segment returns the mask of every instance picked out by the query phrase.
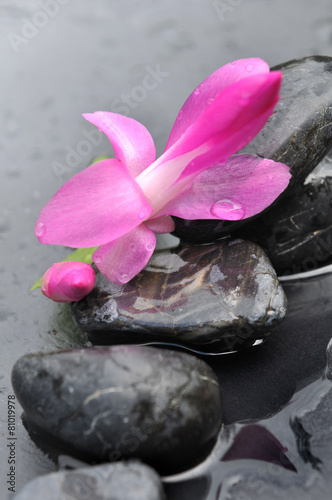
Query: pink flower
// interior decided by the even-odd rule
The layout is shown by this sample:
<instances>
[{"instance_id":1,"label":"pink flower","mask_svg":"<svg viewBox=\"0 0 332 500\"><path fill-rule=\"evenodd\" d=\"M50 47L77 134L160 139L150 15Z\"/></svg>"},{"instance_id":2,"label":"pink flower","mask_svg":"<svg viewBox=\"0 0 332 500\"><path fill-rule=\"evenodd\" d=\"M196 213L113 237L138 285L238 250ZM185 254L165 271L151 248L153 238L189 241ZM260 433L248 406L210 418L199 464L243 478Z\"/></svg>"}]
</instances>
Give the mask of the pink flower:
<instances>
[{"instance_id":1,"label":"pink flower","mask_svg":"<svg viewBox=\"0 0 332 500\"><path fill-rule=\"evenodd\" d=\"M268 64L259 59L243 59L226 65L209 76L189 97L178 114L164 153L156 160L155 147L151 136L144 126L130 118L108 112L99 112L82 115L105 133L112 143L116 158L102 161L91 166L73 177L58 191L42 210L36 224L35 232L41 243L62 245L79 248L99 246L92 256L98 268L112 283L125 284L145 267L154 250L156 242L155 233L165 233L174 230L172 215L187 219L214 219L237 220L250 217L260 212L272 203L287 186L290 178L289 169L286 165L249 155L234 155L253 139L266 123L278 100L282 76L281 72L270 72Z\"/></svg>"},{"instance_id":2,"label":"pink flower","mask_svg":"<svg viewBox=\"0 0 332 500\"><path fill-rule=\"evenodd\" d=\"M54 301L59 302L64 302L68 303L72 301L78 301L91 292L95 283L95 274L93 268L89 264L78 262L67 261L67 262L56 263L46 271L41 280L41 289L43 294Z\"/></svg>"}]
</instances>

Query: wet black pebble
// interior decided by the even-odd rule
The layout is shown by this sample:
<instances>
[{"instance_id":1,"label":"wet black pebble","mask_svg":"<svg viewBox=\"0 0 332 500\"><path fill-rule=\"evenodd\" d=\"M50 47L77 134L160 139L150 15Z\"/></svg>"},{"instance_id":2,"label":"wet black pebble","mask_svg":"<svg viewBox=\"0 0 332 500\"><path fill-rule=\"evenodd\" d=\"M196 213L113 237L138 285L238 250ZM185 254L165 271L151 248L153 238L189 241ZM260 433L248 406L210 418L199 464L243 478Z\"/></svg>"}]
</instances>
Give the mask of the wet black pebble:
<instances>
[{"instance_id":1,"label":"wet black pebble","mask_svg":"<svg viewBox=\"0 0 332 500\"><path fill-rule=\"evenodd\" d=\"M116 463L57 472L41 476L28 483L13 499L18 500L63 500L67 499L76 500L90 499L97 500L166 500L160 479L155 471L147 466L134 461L126 463Z\"/></svg>"},{"instance_id":2,"label":"wet black pebble","mask_svg":"<svg viewBox=\"0 0 332 500\"><path fill-rule=\"evenodd\" d=\"M189 354L147 347L127 346L78 349L46 354L42 353L24 355L15 363L12 374L13 387L18 399L24 410L27 422L47 437L51 437L69 454L85 461L111 461L127 458L137 458L157 469L161 474L169 474L194 466L207 456L213 446L221 424L221 406L219 385L215 374L205 362Z\"/></svg>"}]
</instances>

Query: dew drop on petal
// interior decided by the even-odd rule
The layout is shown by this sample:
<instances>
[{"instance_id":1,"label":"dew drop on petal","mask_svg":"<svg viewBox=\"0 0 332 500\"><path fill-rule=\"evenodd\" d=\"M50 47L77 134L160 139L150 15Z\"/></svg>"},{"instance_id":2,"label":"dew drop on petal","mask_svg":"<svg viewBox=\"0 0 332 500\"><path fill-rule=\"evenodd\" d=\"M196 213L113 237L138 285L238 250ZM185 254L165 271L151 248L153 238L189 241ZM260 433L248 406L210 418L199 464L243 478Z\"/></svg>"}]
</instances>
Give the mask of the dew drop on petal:
<instances>
[{"instance_id":1,"label":"dew drop on petal","mask_svg":"<svg viewBox=\"0 0 332 500\"><path fill-rule=\"evenodd\" d=\"M140 212L138 216L139 218L140 219L144 219L146 215L147 214L143 211L141 212Z\"/></svg>"},{"instance_id":2,"label":"dew drop on petal","mask_svg":"<svg viewBox=\"0 0 332 500\"><path fill-rule=\"evenodd\" d=\"M39 237L40 237L44 235L46 231L45 225L43 223L39 223L36 225L35 232L36 236Z\"/></svg>"},{"instance_id":3,"label":"dew drop on petal","mask_svg":"<svg viewBox=\"0 0 332 500\"><path fill-rule=\"evenodd\" d=\"M253 70L253 66L251 64L247 64L245 67L246 71L251 72Z\"/></svg>"},{"instance_id":4,"label":"dew drop on petal","mask_svg":"<svg viewBox=\"0 0 332 500\"><path fill-rule=\"evenodd\" d=\"M194 90L194 94L197 95L201 94L200 93L200 89L198 88L197 88Z\"/></svg>"},{"instance_id":5,"label":"dew drop on petal","mask_svg":"<svg viewBox=\"0 0 332 500\"><path fill-rule=\"evenodd\" d=\"M101 263L102 259L100 256L96 256L94 259L94 262L97 264Z\"/></svg>"},{"instance_id":6,"label":"dew drop on petal","mask_svg":"<svg viewBox=\"0 0 332 500\"><path fill-rule=\"evenodd\" d=\"M207 100L207 104L209 105L216 99L212 97Z\"/></svg>"},{"instance_id":7,"label":"dew drop on petal","mask_svg":"<svg viewBox=\"0 0 332 500\"><path fill-rule=\"evenodd\" d=\"M180 119L178 120L182 119L183 115L183 110L180 110L179 114L178 115L177 119Z\"/></svg>"},{"instance_id":8,"label":"dew drop on petal","mask_svg":"<svg viewBox=\"0 0 332 500\"><path fill-rule=\"evenodd\" d=\"M155 245L153 245L155 244L151 242L146 245L146 249L149 251L153 250Z\"/></svg>"},{"instance_id":9,"label":"dew drop on petal","mask_svg":"<svg viewBox=\"0 0 332 500\"><path fill-rule=\"evenodd\" d=\"M268 178L271 182L274 178L274 176L273 175L269 175Z\"/></svg>"},{"instance_id":10,"label":"dew drop on petal","mask_svg":"<svg viewBox=\"0 0 332 500\"><path fill-rule=\"evenodd\" d=\"M119 274L118 278L120 282L125 283L127 282L128 275L126 273L123 273Z\"/></svg>"},{"instance_id":11,"label":"dew drop on petal","mask_svg":"<svg viewBox=\"0 0 332 500\"><path fill-rule=\"evenodd\" d=\"M221 219L228 220L240 220L244 218L245 214L245 207L239 202L234 201L227 199L223 199L225 200L220 200L213 204L210 210L211 214Z\"/></svg>"},{"instance_id":12,"label":"dew drop on petal","mask_svg":"<svg viewBox=\"0 0 332 500\"><path fill-rule=\"evenodd\" d=\"M234 67L235 65L236 67L236 61L234 61L229 64Z\"/></svg>"}]
</instances>

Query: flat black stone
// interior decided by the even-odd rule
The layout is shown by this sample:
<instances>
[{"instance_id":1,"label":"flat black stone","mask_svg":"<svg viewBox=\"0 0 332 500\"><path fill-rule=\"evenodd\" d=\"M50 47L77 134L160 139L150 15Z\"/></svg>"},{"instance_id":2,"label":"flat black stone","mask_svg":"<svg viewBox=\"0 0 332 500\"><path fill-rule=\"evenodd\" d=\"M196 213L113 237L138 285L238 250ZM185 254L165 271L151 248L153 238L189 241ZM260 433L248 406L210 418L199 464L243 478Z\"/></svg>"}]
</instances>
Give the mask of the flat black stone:
<instances>
[{"instance_id":1,"label":"flat black stone","mask_svg":"<svg viewBox=\"0 0 332 500\"><path fill-rule=\"evenodd\" d=\"M134 462L108 464L65 471L61 471L41 476L28 483L13 499L17 500L63 500L68 499L77 500L166 500L160 479L155 471L146 465Z\"/></svg>"},{"instance_id":2,"label":"flat black stone","mask_svg":"<svg viewBox=\"0 0 332 500\"><path fill-rule=\"evenodd\" d=\"M258 244L264 249L278 274L281 275L305 272L330 264L332 260L332 187L331 164L330 159L324 159L318 167L317 175L311 174L305 184L301 184L285 197L281 203L270 210L260 219L251 222L234 232L234 236L249 238ZM324 175L324 166L326 167L327 175Z\"/></svg>"},{"instance_id":3,"label":"flat black stone","mask_svg":"<svg viewBox=\"0 0 332 500\"><path fill-rule=\"evenodd\" d=\"M253 141L241 151L241 153L252 154L287 164L290 168L292 177L288 187L276 201L274 205L279 203L287 193L302 182L324 157L332 146L332 57L314 56L296 60L292 60L271 69L283 71L283 79L279 101L274 112L263 129ZM176 228L174 234L184 241L199 242L214 241L218 238L250 222L252 218L234 222L226 221L189 221L175 218ZM270 209L270 207L256 217L257 224L264 221Z\"/></svg>"},{"instance_id":4,"label":"flat black stone","mask_svg":"<svg viewBox=\"0 0 332 500\"><path fill-rule=\"evenodd\" d=\"M258 246L247 241L237 240L226 240L220 243L209 245L181 247L170 251L156 253L142 272L127 284L120 286L111 284L103 275L98 274L95 289L78 303L72 303L71 311L79 327L87 333L91 342L98 344L153 342L170 342L213 352L236 350L252 345L257 339L265 338L274 327L279 324L286 314L286 297L274 271L266 256Z\"/></svg>"},{"instance_id":5,"label":"flat black stone","mask_svg":"<svg viewBox=\"0 0 332 500\"><path fill-rule=\"evenodd\" d=\"M25 417L30 425L58 445L69 454L85 461L114 461L126 458L137 458L157 469L161 474L170 474L194 466L206 457L214 445L221 423L221 408L219 384L213 370L203 361L188 354L148 347L128 346L76 349L46 354L42 353L24 355L15 363L12 374L12 384L18 399L25 412Z\"/></svg>"}]
</instances>

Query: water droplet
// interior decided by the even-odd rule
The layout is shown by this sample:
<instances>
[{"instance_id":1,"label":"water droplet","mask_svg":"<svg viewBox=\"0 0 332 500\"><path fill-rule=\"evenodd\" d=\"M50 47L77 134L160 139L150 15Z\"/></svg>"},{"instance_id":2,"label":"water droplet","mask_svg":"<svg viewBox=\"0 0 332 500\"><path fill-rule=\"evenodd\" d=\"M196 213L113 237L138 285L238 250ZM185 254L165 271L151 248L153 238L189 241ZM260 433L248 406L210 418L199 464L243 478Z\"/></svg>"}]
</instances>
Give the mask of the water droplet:
<instances>
[{"instance_id":1,"label":"water droplet","mask_svg":"<svg viewBox=\"0 0 332 500\"><path fill-rule=\"evenodd\" d=\"M245 207L239 202L234 201L226 199L224 200L220 200L213 204L210 210L211 214L221 219L228 220L239 220L244 218L245 214Z\"/></svg>"},{"instance_id":2,"label":"water droplet","mask_svg":"<svg viewBox=\"0 0 332 500\"><path fill-rule=\"evenodd\" d=\"M128 275L125 273L121 273L118 277L119 281L123 283L126 283L128 280L127 281Z\"/></svg>"},{"instance_id":3,"label":"water droplet","mask_svg":"<svg viewBox=\"0 0 332 500\"><path fill-rule=\"evenodd\" d=\"M136 247L135 244L130 244L130 248L131 250L135 250Z\"/></svg>"},{"instance_id":4,"label":"water droplet","mask_svg":"<svg viewBox=\"0 0 332 500\"><path fill-rule=\"evenodd\" d=\"M179 120L182 119L183 115L183 111L181 109L178 115L178 118Z\"/></svg>"},{"instance_id":5,"label":"water droplet","mask_svg":"<svg viewBox=\"0 0 332 500\"><path fill-rule=\"evenodd\" d=\"M194 90L194 94L197 95L201 94L200 93L200 89L198 88L197 88Z\"/></svg>"},{"instance_id":6,"label":"water droplet","mask_svg":"<svg viewBox=\"0 0 332 500\"><path fill-rule=\"evenodd\" d=\"M208 99L207 104L209 105L216 99L212 97Z\"/></svg>"},{"instance_id":7,"label":"water droplet","mask_svg":"<svg viewBox=\"0 0 332 500\"><path fill-rule=\"evenodd\" d=\"M269 175L268 178L270 181L274 180L274 176L273 175Z\"/></svg>"},{"instance_id":8,"label":"water droplet","mask_svg":"<svg viewBox=\"0 0 332 500\"><path fill-rule=\"evenodd\" d=\"M155 246L154 243L151 242L146 245L146 249L149 251L153 250Z\"/></svg>"},{"instance_id":9,"label":"water droplet","mask_svg":"<svg viewBox=\"0 0 332 500\"><path fill-rule=\"evenodd\" d=\"M251 64L247 64L245 67L246 71L251 72L253 70L253 66Z\"/></svg>"},{"instance_id":10,"label":"water droplet","mask_svg":"<svg viewBox=\"0 0 332 500\"><path fill-rule=\"evenodd\" d=\"M42 223L38 223L36 226L35 233L37 237L40 237L44 235L46 231L45 225Z\"/></svg>"},{"instance_id":11,"label":"water droplet","mask_svg":"<svg viewBox=\"0 0 332 500\"><path fill-rule=\"evenodd\" d=\"M146 215L147 214L143 211L141 212L140 212L138 216L139 218L140 219L144 219Z\"/></svg>"},{"instance_id":12,"label":"water droplet","mask_svg":"<svg viewBox=\"0 0 332 500\"><path fill-rule=\"evenodd\" d=\"M236 61L234 61L229 64L234 67L235 65L236 67Z\"/></svg>"},{"instance_id":13,"label":"water droplet","mask_svg":"<svg viewBox=\"0 0 332 500\"><path fill-rule=\"evenodd\" d=\"M100 256L96 256L95 258L94 256L94 262L97 264L101 263L102 259Z\"/></svg>"}]
</instances>

